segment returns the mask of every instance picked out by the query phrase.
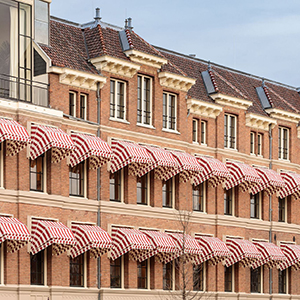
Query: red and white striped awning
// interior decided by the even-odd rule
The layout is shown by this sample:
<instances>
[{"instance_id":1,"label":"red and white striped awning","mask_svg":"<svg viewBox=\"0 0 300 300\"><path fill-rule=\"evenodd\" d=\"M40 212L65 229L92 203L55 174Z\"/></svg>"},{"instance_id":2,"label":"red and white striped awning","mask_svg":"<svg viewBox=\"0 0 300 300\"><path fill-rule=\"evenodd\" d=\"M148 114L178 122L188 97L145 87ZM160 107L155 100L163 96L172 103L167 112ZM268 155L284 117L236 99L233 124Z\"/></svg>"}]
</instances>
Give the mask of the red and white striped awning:
<instances>
[{"instance_id":1,"label":"red and white striped awning","mask_svg":"<svg viewBox=\"0 0 300 300\"><path fill-rule=\"evenodd\" d=\"M254 241L253 244L255 245L262 255L260 259L253 263L252 268L254 269L263 265L266 265L268 268L279 267L279 265L287 260L287 259L280 248L281 247L279 247L272 243L266 242L260 242Z\"/></svg>"},{"instance_id":2,"label":"red and white striped awning","mask_svg":"<svg viewBox=\"0 0 300 300\"><path fill-rule=\"evenodd\" d=\"M100 138L93 135L80 133L76 132L72 132L71 137L74 143L75 148L70 157L70 162L71 168L83 161L89 158L89 169L96 169L100 167L111 159L112 155L112 151L109 145L104 141Z\"/></svg>"},{"instance_id":3,"label":"red and white striped awning","mask_svg":"<svg viewBox=\"0 0 300 300\"><path fill-rule=\"evenodd\" d=\"M180 249L177 244L176 245L172 237L167 234L163 232L146 230L141 231L151 240L155 247L156 255L158 261L165 263L165 264L175 259L181 255Z\"/></svg>"},{"instance_id":4,"label":"red and white striped awning","mask_svg":"<svg viewBox=\"0 0 300 300\"><path fill-rule=\"evenodd\" d=\"M44 153L51 148L52 152L52 162L54 163L58 162L67 156L73 151L74 147L74 143L69 135L59 128L55 127L44 125L31 124L31 139L30 154L30 158L33 160Z\"/></svg>"},{"instance_id":5,"label":"red and white striped awning","mask_svg":"<svg viewBox=\"0 0 300 300\"><path fill-rule=\"evenodd\" d=\"M257 184L261 184L263 182L262 181L257 172L255 169L247 164L238 162L228 161L227 160L226 165L232 177L225 182L225 186L227 190L234 187L235 186L239 185L242 191L246 192L247 191L251 192L251 188L255 187Z\"/></svg>"},{"instance_id":6,"label":"red and white striped awning","mask_svg":"<svg viewBox=\"0 0 300 300\"><path fill-rule=\"evenodd\" d=\"M192 263L197 265L200 264L204 261L203 252L201 247L195 238L191 237L189 234L175 233L168 233L174 240L177 244L180 250L181 255L184 255L186 259Z\"/></svg>"},{"instance_id":7,"label":"red and white striped awning","mask_svg":"<svg viewBox=\"0 0 300 300\"><path fill-rule=\"evenodd\" d=\"M199 165L200 164L204 171L197 177L195 177L194 184L197 185L207 180L212 187L216 187L218 185L222 183L227 179L230 179L231 177L230 173L225 164L217 159L210 157L204 156L200 156L202 157L196 157L198 161Z\"/></svg>"},{"instance_id":8,"label":"red and white striped awning","mask_svg":"<svg viewBox=\"0 0 300 300\"><path fill-rule=\"evenodd\" d=\"M192 155L186 152L177 151L173 150L174 151L170 151L178 161L180 168L180 177L181 181L186 182L189 180L193 183L194 183L194 179L199 176L200 176L203 171L203 169L198 162L198 161L195 156Z\"/></svg>"},{"instance_id":9,"label":"red and white striped awning","mask_svg":"<svg viewBox=\"0 0 300 300\"><path fill-rule=\"evenodd\" d=\"M231 251L232 255L225 260L225 265L228 267L238 262L242 264L245 267L251 267L255 262L261 258L261 254L254 244L250 241L241 239L227 238L226 240L226 244L229 250Z\"/></svg>"},{"instance_id":10,"label":"red and white striped awning","mask_svg":"<svg viewBox=\"0 0 300 300\"><path fill-rule=\"evenodd\" d=\"M279 266L280 269L283 270L289 267L290 267L294 270L299 270L300 268L300 245L290 244L286 243L282 243L280 246L282 251L286 257L287 259L286 261L282 262Z\"/></svg>"},{"instance_id":11,"label":"red and white striped awning","mask_svg":"<svg viewBox=\"0 0 300 300\"><path fill-rule=\"evenodd\" d=\"M148 151L152 157L155 162L155 177L161 180L165 180L166 181L180 172L180 166L177 160L172 154L171 152L162 148L153 146L144 146Z\"/></svg>"},{"instance_id":12,"label":"red and white striped awning","mask_svg":"<svg viewBox=\"0 0 300 300\"><path fill-rule=\"evenodd\" d=\"M113 152L113 156L111 162L111 170L113 173L124 167L128 165L129 170L129 174L140 177L151 171L155 167L155 163L151 156L147 150L147 149L140 145L132 142L112 140L111 147Z\"/></svg>"},{"instance_id":13,"label":"red and white striped awning","mask_svg":"<svg viewBox=\"0 0 300 300\"><path fill-rule=\"evenodd\" d=\"M58 255L69 249L77 244L76 240L70 228L69 228L62 223L58 222L42 220L32 220L31 227L31 254L33 255L37 253L51 245L52 245L52 250L53 254Z\"/></svg>"},{"instance_id":14,"label":"red and white striped awning","mask_svg":"<svg viewBox=\"0 0 300 300\"><path fill-rule=\"evenodd\" d=\"M232 255L226 244L218 238L214 237L204 236L197 236L196 239L200 245L201 245L204 257L204 261L209 260L212 265L214 265L220 262L224 261L224 260Z\"/></svg>"},{"instance_id":15,"label":"red and white striped awning","mask_svg":"<svg viewBox=\"0 0 300 300\"><path fill-rule=\"evenodd\" d=\"M262 167L256 167L255 169L262 180L262 183L255 186L251 189L252 194L255 194L263 190L269 195L271 195L275 193L280 189L284 187L285 187L285 183L280 174L275 171L274 170Z\"/></svg>"},{"instance_id":16,"label":"red and white striped awning","mask_svg":"<svg viewBox=\"0 0 300 300\"><path fill-rule=\"evenodd\" d=\"M134 229L124 228L112 228L112 242L113 244L111 252L111 258L114 260L128 252L130 257L135 260L142 261L147 259L156 254L155 247L147 235L138 230Z\"/></svg>"},{"instance_id":17,"label":"red and white striped awning","mask_svg":"<svg viewBox=\"0 0 300 300\"><path fill-rule=\"evenodd\" d=\"M294 198L299 200L300 196L300 175L295 173L287 172L281 172L280 174L284 181L286 185L285 187L280 190L278 194L280 198L284 198L290 195Z\"/></svg>"},{"instance_id":18,"label":"red and white striped awning","mask_svg":"<svg viewBox=\"0 0 300 300\"><path fill-rule=\"evenodd\" d=\"M99 226L80 224L72 224L71 229L78 244L72 248L70 252L72 258L76 257L85 252L88 251L96 258L99 257L111 249L112 245L112 240L108 233Z\"/></svg>"},{"instance_id":19,"label":"red and white striped awning","mask_svg":"<svg viewBox=\"0 0 300 300\"><path fill-rule=\"evenodd\" d=\"M18 219L10 217L0 217L0 243L4 242L6 239L7 243L7 247L9 252L14 252L18 250L30 241L30 234L26 226L21 222Z\"/></svg>"},{"instance_id":20,"label":"red and white striped awning","mask_svg":"<svg viewBox=\"0 0 300 300\"><path fill-rule=\"evenodd\" d=\"M16 121L3 118L0 118L0 143L6 141L6 155L8 156L12 156L16 154L21 150L29 143L30 143L30 138L28 133L26 129Z\"/></svg>"}]
</instances>

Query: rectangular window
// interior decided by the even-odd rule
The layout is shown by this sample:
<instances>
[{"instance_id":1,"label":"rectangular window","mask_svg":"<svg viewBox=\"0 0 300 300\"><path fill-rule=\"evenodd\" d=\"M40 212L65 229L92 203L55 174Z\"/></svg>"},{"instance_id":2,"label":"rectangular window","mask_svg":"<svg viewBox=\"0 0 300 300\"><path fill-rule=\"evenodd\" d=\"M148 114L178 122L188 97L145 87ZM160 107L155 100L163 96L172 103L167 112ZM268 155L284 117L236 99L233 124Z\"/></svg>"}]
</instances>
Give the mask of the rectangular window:
<instances>
[{"instance_id":1,"label":"rectangular window","mask_svg":"<svg viewBox=\"0 0 300 300\"><path fill-rule=\"evenodd\" d=\"M152 79L148 77L140 75L138 77L138 98L137 119L137 123L147 125L151 125L152 121Z\"/></svg>"},{"instance_id":2,"label":"rectangular window","mask_svg":"<svg viewBox=\"0 0 300 300\"><path fill-rule=\"evenodd\" d=\"M172 208L173 208L174 202L174 182L174 177L166 181L163 180L162 183L162 189L163 203L163 207Z\"/></svg>"},{"instance_id":3,"label":"rectangular window","mask_svg":"<svg viewBox=\"0 0 300 300\"><path fill-rule=\"evenodd\" d=\"M236 142L237 126L236 128L237 122L237 117L233 115L225 114L224 121L224 146L225 148L236 149Z\"/></svg>"},{"instance_id":4,"label":"rectangular window","mask_svg":"<svg viewBox=\"0 0 300 300\"><path fill-rule=\"evenodd\" d=\"M85 185L84 178L85 173L84 170L85 165L84 162L82 162L73 167L69 167L69 195L72 196L76 196L83 197L85 196L84 185Z\"/></svg>"},{"instance_id":5,"label":"rectangular window","mask_svg":"<svg viewBox=\"0 0 300 300\"><path fill-rule=\"evenodd\" d=\"M262 269L263 268L259 267L255 269L251 269L251 290L250 288L251 293L262 293Z\"/></svg>"},{"instance_id":6,"label":"rectangular window","mask_svg":"<svg viewBox=\"0 0 300 300\"><path fill-rule=\"evenodd\" d=\"M225 280L224 284L224 288L225 292L233 292L233 266L227 267L225 265L224 270L224 280Z\"/></svg>"},{"instance_id":7,"label":"rectangular window","mask_svg":"<svg viewBox=\"0 0 300 300\"><path fill-rule=\"evenodd\" d=\"M257 134L257 154L258 156L262 156L262 147L263 135L261 134Z\"/></svg>"},{"instance_id":8,"label":"rectangular window","mask_svg":"<svg viewBox=\"0 0 300 300\"><path fill-rule=\"evenodd\" d=\"M204 291L204 263L201 263L203 264L193 266L193 290L196 291Z\"/></svg>"},{"instance_id":9,"label":"rectangular window","mask_svg":"<svg viewBox=\"0 0 300 300\"><path fill-rule=\"evenodd\" d=\"M47 251L43 250L34 255L30 255L30 271L31 281L31 285L44 285L45 283L45 258L46 252Z\"/></svg>"},{"instance_id":10,"label":"rectangular window","mask_svg":"<svg viewBox=\"0 0 300 300\"><path fill-rule=\"evenodd\" d=\"M206 139L206 135L207 125L206 121L201 121L201 144L207 145L205 144L207 144Z\"/></svg>"},{"instance_id":11,"label":"rectangular window","mask_svg":"<svg viewBox=\"0 0 300 300\"><path fill-rule=\"evenodd\" d=\"M279 159L281 159L288 160L289 158L289 128L279 127L279 135L278 145Z\"/></svg>"},{"instance_id":12,"label":"rectangular window","mask_svg":"<svg viewBox=\"0 0 300 300\"><path fill-rule=\"evenodd\" d=\"M287 294L287 269L285 269L281 271L279 269L278 271L278 293L281 294Z\"/></svg>"},{"instance_id":13,"label":"rectangular window","mask_svg":"<svg viewBox=\"0 0 300 300\"><path fill-rule=\"evenodd\" d=\"M69 92L69 115L75 117L76 117L76 94L73 92Z\"/></svg>"},{"instance_id":14,"label":"rectangular window","mask_svg":"<svg viewBox=\"0 0 300 300\"><path fill-rule=\"evenodd\" d=\"M260 203L261 193L258 193L254 195L250 194L250 218L259 219L260 217Z\"/></svg>"},{"instance_id":15,"label":"rectangular window","mask_svg":"<svg viewBox=\"0 0 300 300\"><path fill-rule=\"evenodd\" d=\"M110 83L110 117L113 118L124 120L126 120L126 87L125 82L120 81L116 80L111 80Z\"/></svg>"},{"instance_id":16,"label":"rectangular window","mask_svg":"<svg viewBox=\"0 0 300 300\"><path fill-rule=\"evenodd\" d=\"M30 160L30 190L35 191L43 192L44 190L44 155L41 155L34 160Z\"/></svg>"},{"instance_id":17,"label":"rectangular window","mask_svg":"<svg viewBox=\"0 0 300 300\"><path fill-rule=\"evenodd\" d=\"M122 257L120 257L115 260L110 260L110 287L113 288L122 288Z\"/></svg>"},{"instance_id":18,"label":"rectangular window","mask_svg":"<svg viewBox=\"0 0 300 300\"><path fill-rule=\"evenodd\" d=\"M149 182L148 183L149 174L145 174L145 175L141 177L137 177L137 204L141 204L146 205L148 204L148 192L149 190L148 186Z\"/></svg>"},{"instance_id":19,"label":"rectangular window","mask_svg":"<svg viewBox=\"0 0 300 300\"><path fill-rule=\"evenodd\" d=\"M205 198L205 185L206 184L202 183L197 186L194 186L193 184L193 210L196 211L204 212Z\"/></svg>"},{"instance_id":20,"label":"rectangular window","mask_svg":"<svg viewBox=\"0 0 300 300\"><path fill-rule=\"evenodd\" d=\"M227 215L233 215L233 209L234 193L234 189L230 189L228 190L224 190L224 214Z\"/></svg>"},{"instance_id":21,"label":"rectangular window","mask_svg":"<svg viewBox=\"0 0 300 300\"><path fill-rule=\"evenodd\" d=\"M256 133L252 132L250 134L250 152L251 154L255 154L255 134Z\"/></svg>"},{"instance_id":22,"label":"rectangular window","mask_svg":"<svg viewBox=\"0 0 300 300\"><path fill-rule=\"evenodd\" d=\"M164 129L175 130L177 129L176 126L177 106L177 97L175 94L167 93L165 93L167 92L163 93L163 127Z\"/></svg>"},{"instance_id":23,"label":"rectangular window","mask_svg":"<svg viewBox=\"0 0 300 300\"><path fill-rule=\"evenodd\" d=\"M174 273L173 275L174 269L174 261L172 261L164 265L163 268L163 289L166 290L173 290L173 283L174 277L173 279Z\"/></svg>"},{"instance_id":24,"label":"rectangular window","mask_svg":"<svg viewBox=\"0 0 300 300\"><path fill-rule=\"evenodd\" d=\"M121 202L122 200L122 191L123 169L121 169L114 173L110 173L110 201L114 201Z\"/></svg>"},{"instance_id":25,"label":"rectangular window","mask_svg":"<svg viewBox=\"0 0 300 300\"><path fill-rule=\"evenodd\" d=\"M87 118L87 95L83 94L80 94L80 118L86 120Z\"/></svg>"},{"instance_id":26,"label":"rectangular window","mask_svg":"<svg viewBox=\"0 0 300 300\"><path fill-rule=\"evenodd\" d=\"M145 260L141 262L137 262L137 266L138 272L137 271L138 281L138 288L141 289L147 289L148 287L148 260Z\"/></svg>"},{"instance_id":27,"label":"rectangular window","mask_svg":"<svg viewBox=\"0 0 300 300\"><path fill-rule=\"evenodd\" d=\"M198 119L193 119L193 142L198 143L198 123L199 123Z\"/></svg>"},{"instance_id":28,"label":"rectangular window","mask_svg":"<svg viewBox=\"0 0 300 300\"><path fill-rule=\"evenodd\" d=\"M286 199L288 198L278 198L278 221L281 222L286 222Z\"/></svg>"},{"instance_id":29,"label":"rectangular window","mask_svg":"<svg viewBox=\"0 0 300 300\"><path fill-rule=\"evenodd\" d=\"M83 254L80 255L74 258L70 258L70 286L73 287L84 287L85 285L84 280L84 276L85 274L84 269L85 255Z\"/></svg>"}]
</instances>

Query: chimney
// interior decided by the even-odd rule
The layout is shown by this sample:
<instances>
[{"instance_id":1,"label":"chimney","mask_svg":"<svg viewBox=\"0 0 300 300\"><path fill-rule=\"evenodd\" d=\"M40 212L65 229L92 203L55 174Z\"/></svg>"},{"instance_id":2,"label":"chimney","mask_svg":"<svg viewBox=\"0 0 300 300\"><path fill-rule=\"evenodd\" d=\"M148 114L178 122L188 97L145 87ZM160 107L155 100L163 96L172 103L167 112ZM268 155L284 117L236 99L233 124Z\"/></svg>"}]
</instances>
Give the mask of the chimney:
<instances>
[{"instance_id":1,"label":"chimney","mask_svg":"<svg viewBox=\"0 0 300 300\"><path fill-rule=\"evenodd\" d=\"M299 94L300 92L300 87L297 87L296 89Z\"/></svg>"},{"instance_id":2,"label":"chimney","mask_svg":"<svg viewBox=\"0 0 300 300\"><path fill-rule=\"evenodd\" d=\"M97 24L99 24L101 19L100 14L100 8L96 8L96 16L94 18Z\"/></svg>"},{"instance_id":3,"label":"chimney","mask_svg":"<svg viewBox=\"0 0 300 300\"><path fill-rule=\"evenodd\" d=\"M125 29L128 29L128 19L125 19Z\"/></svg>"},{"instance_id":4,"label":"chimney","mask_svg":"<svg viewBox=\"0 0 300 300\"><path fill-rule=\"evenodd\" d=\"M128 29L132 30L133 29L132 24L132 19L130 16L128 19Z\"/></svg>"}]
</instances>

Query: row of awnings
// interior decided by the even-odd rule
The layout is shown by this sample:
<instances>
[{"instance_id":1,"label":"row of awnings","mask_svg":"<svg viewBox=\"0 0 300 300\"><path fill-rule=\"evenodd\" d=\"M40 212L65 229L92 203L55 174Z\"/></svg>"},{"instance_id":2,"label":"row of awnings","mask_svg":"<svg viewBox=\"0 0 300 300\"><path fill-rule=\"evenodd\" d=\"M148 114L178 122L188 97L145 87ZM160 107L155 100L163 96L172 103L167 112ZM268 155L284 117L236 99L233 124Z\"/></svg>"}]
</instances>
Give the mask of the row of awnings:
<instances>
[{"instance_id":1,"label":"row of awnings","mask_svg":"<svg viewBox=\"0 0 300 300\"><path fill-rule=\"evenodd\" d=\"M28 144L30 144L30 158L34 159L51 149L52 157L52 162L58 162L68 156L72 167L89 158L89 167L95 169L100 167L107 162L111 161L111 171L115 172L127 166L130 174L141 177L154 169L155 177L165 181L178 174L183 182L189 181L197 186L206 180L214 187L224 182L226 190L238 186L243 190L255 194L263 190L270 195L277 193L282 198L291 195L296 198L300 198L300 175L289 172L278 173L273 170L263 167L253 167L244 163L232 161L222 162L214 158L206 156L194 156L186 152L175 150L168 150L164 148L151 145L143 145L131 142L112 139L111 146L100 138L86 133L72 132L70 135L58 128L47 125L32 124L30 136L24 127L13 120L0 118L0 142L6 141L7 155L13 155L17 153Z\"/></svg>"},{"instance_id":2,"label":"row of awnings","mask_svg":"<svg viewBox=\"0 0 300 300\"><path fill-rule=\"evenodd\" d=\"M104 230L98 226L73 223L70 228L59 222L34 219L31 224L31 234L25 225L15 218L9 217L0 217L0 243L7 241L7 249L12 252L16 251L31 241L30 253L34 255L52 245L52 254L58 255L68 250L72 258L89 251L91 256L98 257L110 250L110 257L114 260L127 253L133 259L141 262L153 256L160 262L167 263L177 258L182 257L187 261L197 265L207 261L213 265L221 262L228 267L236 263L248 267L257 268L264 265L270 268L276 267L282 270L291 267L297 271L300 267L300 246L292 243L281 243L279 247L272 243L261 241L250 241L238 238L227 238L225 243L217 237L205 236L198 236L194 238L187 234L172 232L165 232L150 230L139 230L130 228L116 227L112 228L111 236Z\"/></svg>"}]
</instances>

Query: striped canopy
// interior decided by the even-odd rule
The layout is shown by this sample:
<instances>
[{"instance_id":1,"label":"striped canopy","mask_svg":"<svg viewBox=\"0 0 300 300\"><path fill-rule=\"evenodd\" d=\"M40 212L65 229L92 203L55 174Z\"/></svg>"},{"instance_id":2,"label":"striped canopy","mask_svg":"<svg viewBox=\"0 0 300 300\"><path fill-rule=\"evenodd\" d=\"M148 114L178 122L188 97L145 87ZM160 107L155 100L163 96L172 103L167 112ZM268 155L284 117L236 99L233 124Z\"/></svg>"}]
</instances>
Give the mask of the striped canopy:
<instances>
[{"instance_id":1,"label":"striped canopy","mask_svg":"<svg viewBox=\"0 0 300 300\"><path fill-rule=\"evenodd\" d=\"M78 244L71 248L70 254L72 258L76 257L89 250L92 257L93 255L95 258L99 257L112 248L112 242L111 238L107 232L98 226L79 224L72 224L71 229Z\"/></svg>"},{"instance_id":2,"label":"striped canopy","mask_svg":"<svg viewBox=\"0 0 300 300\"><path fill-rule=\"evenodd\" d=\"M300 197L300 175L295 173L287 172L281 172L280 174L284 181L286 185L285 187L280 190L278 194L280 196L278 197L284 198L291 195L294 199L299 199Z\"/></svg>"},{"instance_id":3,"label":"striped canopy","mask_svg":"<svg viewBox=\"0 0 300 300\"><path fill-rule=\"evenodd\" d=\"M132 142L112 140L111 146L113 155L111 162L111 170L113 173L124 167L128 165L129 169L129 174L140 177L151 171L155 167L155 163L151 156L147 150L147 149L140 145Z\"/></svg>"},{"instance_id":4,"label":"striped canopy","mask_svg":"<svg viewBox=\"0 0 300 300\"><path fill-rule=\"evenodd\" d=\"M155 247L147 235L138 230L134 229L124 228L112 228L112 243L111 258L114 260L128 252L132 259L140 261L140 262L147 259L156 254Z\"/></svg>"},{"instance_id":5,"label":"striped canopy","mask_svg":"<svg viewBox=\"0 0 300 300\"><path fill-rule=\"evenodd\" d=\"M30 143L30 138L28 133L24 127L17 122L16 121L3 118L0 118L0 143L6 141L6 155L8 156L12 156L16 154L21 150L29 143Z\"/></svg>"},{"instance_id":6,"label":"striped canopy","mask_svg":"<svg viewBox=\"0 0 300 300\"><path fill-rule=\"evenodd\" d=\"M74 147L74 143L69 135L59 128L54 127L45 125L32 124L31 129L31 137L30 158L33 160L44 153L51 148L52 152L52 162L56 163L60 161L67 156L73 151Z\"/></svg>"},{"instance_id":7,"label":"striped canopy","mask_svg":"<svg viewBox=\"0 0 300 300\"><path fill-rule=\"evenodd\" d=\"M6 239L7 243L7 247L9 252L14 252L18 250L30 241L30 234L26 226L21 222L18 219L10 217L0 217L0 243L4 242Z\"/></svg>"},{"instance_id":8,"label":"striped canopy","mask_svg":"<svg viewBox=\"0 0 300 300\"><path fill-rule=\"evenodd\" d=\"M70 157L70 162L71 168L83 161L89 158L89 169L96 169L100 167L111 159L112 155L112 151L109 145L104 141L100 138L93 135L80 133L76 132L72 132L71 137L74 143L75 148Z\"/></svg>"},{"instance_id":9,"label":"striped canopy","mask_svg":"<svg viewBox=\"0 0 300 300\"><path fill-rule=\"evenodd\" d=\"M77 244L76 240L70 228L69 228L62 223L58 222L42 220L32 220L31 233L32 237L31 242L31 254L33 255L41 251L51 245L52 245L52 250L53 254L58 255L69 249Z\"/></svg>"},{"instance_id":10,"label":"striped canopy","mask_svg":"<svg viewBox=\"0 0 300 300\"><path fill-rule=\"evenodd\" d=\"M206 156L202 156L200 157L196 157L198 161L198 162L203 169L203 172L197 178L196 176L193 184L198 185L207 180L212 187L216 187L218 185L222 183L227 179L231 178L231 177L230 173L225 164L217 159L210 157Z\"/></svg>"},{"instance_id":11,"label":"striped canopy","mask_svg":"<svg viewBox=\"0 0 300 300\"><path fill-rule=\"evenodd\" d=\"M285 256L286 256L287 260L281 263L279 266L280 269L283 270L289 267L290 267L294 270L299 270L300 268L300 245L291 244L285 243L281 243L280 247Z\"/></svg>"}]
</instances>

